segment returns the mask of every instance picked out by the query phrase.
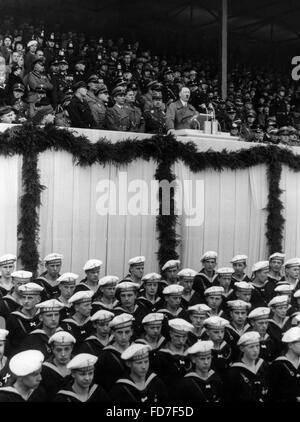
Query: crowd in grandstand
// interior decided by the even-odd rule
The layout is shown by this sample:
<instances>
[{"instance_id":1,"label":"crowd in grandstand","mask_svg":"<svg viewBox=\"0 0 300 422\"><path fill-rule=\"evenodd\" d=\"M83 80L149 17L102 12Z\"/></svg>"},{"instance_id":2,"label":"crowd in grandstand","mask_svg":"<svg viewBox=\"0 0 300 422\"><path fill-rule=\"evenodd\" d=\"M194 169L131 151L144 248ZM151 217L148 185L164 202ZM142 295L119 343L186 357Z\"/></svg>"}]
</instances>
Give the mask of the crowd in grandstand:
<instances>
[{"instance_id":1,"label":"crowd in grandstand","mask_svg":"<svg viewBox=\"0 0 300 422\"><path fill-rule=\"evenodd\" d=\"M247 255L237 255L230 260L231 266L217 269L217 252L207 251L201 258L202 267L199 272L189 268L182 268L179 260L169 260L161 267L161 275L155 272L144 274L145 257L137 256L129 259L129 273L121 277L113 275L100 276L104 264L98 259L89 259L83 267L86 276L81 281L75 273L60 273L64 257L56 252L45 256L45 272L34 278L32 272L15 269L16 257L10 253L0 257L0 315L1 319L0 340L0 402L41 401L72 402L172 402L188 404L210 402L298 402L300 398L300 305L299 258L286 259L283 253L273 253L267 261L260 261L253 264L251 278L247 274Z\"/></svg>"},{"instance_id":2,"label":"crowd in grandstand","mask_svg":"<svg viewBox=\"0 0 300 422\"><path fill-rule=\"evenodd\" d=\"M238 136L247 141L281 143L288 145L300 145L300 87L288 74L282 75L271 69L249 68L241 65L231 66L228 76L228 94L226 100L220 97L218 70L216 64L205 58L191 58L187 59L155 55L151 50L144 48L138 42L128 43L122 37L117 40L94 37L72 31L65 33L47 31L24 22L18 29L4 28L0 37L0 123L21 123L28 120L36 124L54 123L59 126L153 133L172 133L175 129L199 128L197 117L198 113L215 116L219 123L219 130Z\"/></svg>"}]
</instances>

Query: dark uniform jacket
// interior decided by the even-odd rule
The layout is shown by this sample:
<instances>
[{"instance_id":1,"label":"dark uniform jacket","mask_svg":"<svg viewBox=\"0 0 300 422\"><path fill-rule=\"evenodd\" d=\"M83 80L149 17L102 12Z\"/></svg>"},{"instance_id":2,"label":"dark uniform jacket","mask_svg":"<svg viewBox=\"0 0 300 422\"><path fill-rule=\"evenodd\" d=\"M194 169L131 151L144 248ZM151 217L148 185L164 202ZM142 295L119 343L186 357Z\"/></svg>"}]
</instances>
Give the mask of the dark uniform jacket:
<instances>
[{"instance_id":1,"label":"dark uniform jacket","mask_svg":"<svg viewBox=\"0 0 300 422\"><path fill-rule=\"evenodd\" d=\"M225 341L224 340L221 344L219 349L212 349L212 361L211 368L223 379L225 375L225 373L232 361L232 350L229 344Z\"/></svg>"},{"instance_id":2,"label":"dark uniform jacket","mask_svg":"<svg viewBox=\"0 0 300 422\"><path fill-rule=\"evenodd\" d=\"M130 120L130 116L128 107L125 106L121 107L116 104L114 106L107 109L106 114L106 126L108 130L125 131L129 131L131 126Z\"/></svg>"},{"instance_id":3,"label":"dark uniform jacket","mask_svg":"<svg viewBox=\"0 0 300 422\"><path fill-rule=\"evenodd\" d=\"M105 127L106 106L104 104L93 92L88 91L86 98L86 100L90 108L91 112L92 115L95 122L95 128L100 129L104 129Z\"/></svg>"},{"instance_id":4,"label":"dark uniform jacket","mask_svg":"<svg viewBox=\"0 0 300 422\"><path fill-rule=\"evenodd\" d=\"M0 316L1 316L5 319L13 312L19 309L20 309L21 306L15 299L11 294L7 294L0 299Z\"/></svg>"},{"instance_id":5,"label":"dark uniform jacket","mask_svg":"<svg viewBox=\"0 0 300 422\"><path fill-rule=\"evenodd\" d=\"M184 129L191 129L191 118L197 114L196 110L191 104L187 104L187 106L183 106L182 102L179 100L170 104L167 109L166 114L166 130L173 129L177 130Z\"/></svg>"},{"instance_id":6,"label":"dark uniform jacket","mask_svg":"<svg viewBox=\"0 0 300 422\"><path fill-rule=\"evenodd\" d=\"M78 97L74 96L71 101L67 108L71 122L72 127L83 128L92 128L96 125L95 124L90 108L87 102L85 101L81 101Z\"/></svg>"},{"instance_id":7,"label":"dark uniform jacket","mask_svg":"<svg viewBox=\"0 0 300 422\"><path fill-rule=\"evenodd\" d=\"M267 280L264 285L259 287L252 283L250 284L252 284L254 288L252 291L251 301L252 309L254 309L258 307L267 307L269 302L275 295L274 288L275 290L276 284L273 280Z\"/></svg>"},{"instance_id":8,"label":"dark uniform jacket","mask_svg":"<svg viewBox=\"0 0 300 422\"><path fill-rule=\"evenodd\" d=\"M145 129L146 133L149 133L162 134L166 132L166 114L163 110L155 108L152 107L144 112L145 125Z\"/></svg>"},{"instance_id":9,"label":"dark uniform jacket","mask_svg":"<svg viewBox=\"0 0 300 422\"><path fill-rule=\"evenodd\" d=\"M242 362L236 362L232 364L228 370L226 378L224 391L225 395L225 401L230 402L262 402L266 401L268 389L268 373L269 369L267 364L262 359L258 359L254 373Z\"/></svg>"},{"instance_id":10,"label":"dark uniform jacket","mask_svg":"<svg viewBox=\"0 0 300 422\"><path fill-rule=\"evenodd\" d=\"M0 402L6 402L10 403L15 402L46 402L47 400L47 395L45 391L41 388L38 387L38 388L34 390L28 398L26 401L16 389L15 387L11 386L0 387Z\"/></svg>"},{"instance_id":11,"label":"dark uniform jacket","mask_svg":"<svg viewBox=\"0 0 300 422\"><path fill-rule=\"evenodd\" d=\"M110 312L115 313L115 309L119 302L116 300L113 302L111 306L109 306L101 301L101 299L100 298L92 302L92 310L91 314L93 315L95 313L100 310L106 310Z\"/></svg>"},{"instance_id":12,"label":"dark uniform jacket","mask_svg":"<svg viewBox=\"0 0 300 422\"><path fill-rule=\"evenodd\" d=\"M140 389L129 376L117 380L115 384L110 391L109 394L113 402L133 402L148 403L146 402L155 403L166 402L168 398L166 388L164 384L160 378L154 373L151 373L147 375L144 389Z\"/></svg>"},{"instance_id":13,"label":"dark uniform jacket","mask_svg":"<svg viewBox=\"0 0 300 422\"><path fill-rule=\"evenodd\" d=\"M9 360L4 355L3 359L5 359L5 363L3 367L0 371L0 387L2 387L6 385L10 379L12 375L11 374L8 363L9 363Z\"/></svg>"},{"instance_id":14,"label":"dark uniform jacket","mask_svg":"<svg viewBox=\"0 0 300 422\"><path fill-rule=\"evenodd\" d=\"M42 380L40 385L47 393L47 401L52 401L58 391L65 388L69 383L73 381L71 374L64 376L60 371L58 367L54 364L53 359L48 359L50 360L43 363L41 377L42 375Z\"/></svg>"},{"instance_id":15,"label":"dark uniform jacket","mask_svg":"<svg viewBox=\"0 0 300 422\"><path fill-rule=\"evenodd\" d=\"M45 278L46 272L44 272L36 279L33 281L40 285L45 289L41 293L42 302L43 301L47 301L45 300L51 299L58 295L60 295L58 284L53 285L49 283L49 281ZM59 274L58 277L60 276Z\"/></svg>"},{"instance_id":16,"label":"dark uniform jacket","mask_svg":"<svg viewBox=\"0 0 300 422\"><path fill-rule=\"evenodd\" d=\"M279 402L296 402L298 396L300 399L300 374L299 367L295 368L293 364L285 356L281 356L276 359L270 366L269 388L268 395L268 401L276 403Z\"/></svg>"},{"instance_id":17,"label":"dark uniform jacket","mask_svg":"<svg viewBox=\"0 0 300 422\"><path fill-rule=\"evenodd\" d=\"M201 295L197 292L193 290L192 291L189 300L185 299L187 298L182 297L181 304L181 306L185 309L186 309L191 306L198 304L203 303L203 299Z\"/></svg>"},{"instance_id":18,"label":"dark uniform jacket","mask_svg":"<svg viewBox=\"0 0 300 422\"><path fill-rule=\"evenodd\" d=\"M217 281L218 277L217 273L213 270L213 276L211 281L204 271L204 269L201 269L198 274L194 277L193 288L194 290L200 294L203 300L204 300L205 296L204 295L204 291L208 288L214 286L218 286L219 282Z\"/></svg>"},{"instance_id":19,"label":"dark uniform jacket","mask_svg":"<svg viewBox=\"0 0 300 422\"><path fill-rule=\"evenodd\" d=\"M74 318L70 317L63 320L60 325L62 329L69 332L76 340L76 342L74 348L74 352L75 354L80 344L91 334L93 330L93 326L89 316L81 325Z\"/></svg>"},{"instance_id":20,"label":"dark uniform jacket","mask_svg":"<svg viewBox=\"0 0 300 422\"><path fill-rule=\"evenodd\" d=\"M186 403L184 404L192 403L219 402L222 398L223 383L218 375L211 369L208 374L208 378L205 380L200 377L196 372L190 372L185 375L181 380L178 387L176 400L179 403Z\"/></svg>"},{"instance_id":21,"label":"dark uniform jacket","mask_svg":"<svg viewBox=\"0 0 300 422\"><path fill-rule=\"evenodd\" d=\"M127 109L128 108L130 123L129 131L134 132L144 133L145 131L145 121L140 108L135 106L135 105L130 104L126 104Z\"/></svg>"},{"instance_id":22,"label":"dark uniform jacket","mask_svg":"<svg viewBox=\"0 0 300 422\"><path fill-rule=\"evenodd\" d=\"M94 334L93 334L89 336L88 336L79 347L78 353L86 353L94 355L98 357L99 357L103 349L112 342L113 339L112 336L110 337L107 345L102 343L100 339Z\"/></svg>"},{"instance_id":23,"label":"dark uniform jacket","mask_svg":"<svg viewBox=\"0 0 300 422\"><path fill-rule=\"evenodd\" d=\"M68 386L58 391L53 401L56 402L82 402L82 399L74 392L72 388L72 384L69 384ZM84 402L94 402L103 403L108 402L110 401L108 396L104 390L103 389L103 388L96 384L93 384L90 388L88 397L86 401Z\"/></svg>"},{"instance_id":24,"label":"dark uniform jacket","mask_svg":"<svg viewBox=\"0 0 300 422\"><path fill-rule=\"evenodd\" d=\"M22 344L27 335L32 331L36 329L39 323L39 316L37 315L33 316L32 318L23 314L21 311L14 311L8 316L6 327L9 332L7 338L9 342L9 355L10 357L15 354L19 352Z\"/></svg>"}]
</instances>

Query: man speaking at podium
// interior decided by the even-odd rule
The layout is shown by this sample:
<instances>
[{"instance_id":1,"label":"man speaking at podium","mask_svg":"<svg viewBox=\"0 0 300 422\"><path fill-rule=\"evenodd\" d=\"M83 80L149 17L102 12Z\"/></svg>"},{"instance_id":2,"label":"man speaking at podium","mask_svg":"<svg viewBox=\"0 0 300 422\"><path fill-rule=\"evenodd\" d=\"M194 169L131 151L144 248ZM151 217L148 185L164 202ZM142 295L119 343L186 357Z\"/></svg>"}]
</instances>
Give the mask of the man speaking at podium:
<instances>
[{"instance_id":1,"label":"man speaking at podium","mask_svg":"<svg viewBox=\"0 0 300 422\"><path fill-rule=\"evenodd\" d=\"M184 86L179 90L179 98L176 102L172 102L168 107L166 113L166 124L167 134L175 134L175 130L186 129L199 129L199 124L197 120L198 113L194 107L190 104L188 102L190 98L190 89Z\"/></svg>"}]
</instances>

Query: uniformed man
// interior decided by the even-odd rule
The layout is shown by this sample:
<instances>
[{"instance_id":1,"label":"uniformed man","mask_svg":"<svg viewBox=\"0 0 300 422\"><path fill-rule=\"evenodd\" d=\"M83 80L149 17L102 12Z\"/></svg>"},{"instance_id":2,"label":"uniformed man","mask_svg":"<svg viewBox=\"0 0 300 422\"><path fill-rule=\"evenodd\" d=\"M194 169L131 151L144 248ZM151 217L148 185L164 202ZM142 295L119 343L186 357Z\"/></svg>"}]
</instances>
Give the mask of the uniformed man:
<instances>
[{"instance_id":1,"label":"uniformed man","mask_svg":"<svg viewBox=\"0 0 300 422\"><path fill-rule=\"evenodd\" d=\"M126 312L113 318L109 325L112 331L113 340L110 345L106 346L101 353L96 369L95 378L95 382L99 382L104 387L106 391L109 391L117 379L121 378L125 374L126 368L124 362L121 358L121 354L130 346L133 333L133 327L134 317Z\"/></svg>"},{"instance_id":2,"label":"uniformed man","mask_svg":"<svg viewBox=\"0 0 300 422\"><path fill-rule=\"evenodd\" d=\"M36 88L41 85L43 85L46 91L50 91L54 88L52 84L48 78L45 73L45 58L38 58L34 60L32 66L32 70L29 74L24 77L24 83L26 87L27 85L28 91L28 103L36 103L37 101Z\"/></svg>"},{"instance_id":3,"label":"uniformed man","mask_svg":"<svg viewBox=\"0 0 300 422\"><path fill-rule=\"evenodd\" d=\"M277 348L282 351L281 346L282 346L281 342L282 334L290 328L289 317L287 316L288 304L288 296L283 295L281 296L276 296L267 304L271 309L271 319L269 320L269 324L268 331L270 335L276 343Z\"/></svg>"},{"instance_id":4,"label":"uniformed man","mask_svg":"<svg viewBox=\"0 0 300 422\"><path fill-rule=\"evenodd\" d=\"M300 327L293 327L284 333L282 340L283 344L288 347L283 356L278 357L270 366L268 400L273 403L284 402L300 402L300 373L299 369L300 347Z\"/></svg>"},{"instance_id":5,"label":"uniformed man","mask_svg":"<svg viewBox=\"0 0 300 422\"><path fill-rule=\"evenodd\" d=\"M116 286L120 279L116 276L108 275L101 278L98 283L98 287L99 295L97 299L93 301L92 308L92 314L101 309L110 311L114 313L114 308L118 305L118 301L115 296Z\"/></svg>"},{"instance_id":6,"label":"uniformed man","mask_svg":"<svg viewBox=\"0 0 300 422\"><path fill-rule=\"evenodd\" d=\"M230 298L233 293L233 280L232 278L234 271L232 268L227 267L223 267L216 270L216 274L218 274L218 278L217 278L219 286L223 287L224 291L223 295L225 299L226 299Z\"/></svg>"},{"instance_id":7,"label":"uniformed man","mask_svg":"<svg viewBox=\"0 0 300 422\"><path fill-rule=\"evenodd\" d=\"M241 336L247 331L249 331L250 327L249 323L247 323L247 315L251 307L250 303L239 300L227 301L227 305L229 310L230 325L225 328L226 333L225 336L226 341L230 344L232 351L232 359L234 360L238 359L239 355L239 348L236 346Z\"/></svg>"},{"instance_id":8,"label":"uniformed man","mask_svg":"<svg viewBox=\"0 0 300 422\"><path fill-rule=\"evenodd\" d=\"M167 342L163 348L159 349L153 361L153 371L158 374L165 384L168 391L169 399L172 400L176 397L176 388L180 379L188 372L192 369L192 363L187 353L187 348L188 333L193 330L193 325L181 318L175 318L168 321L169 331Z\"/></svg>"},{"instance_id":9,"label":"uniformed man","mask_svg":"<svg viewBox=\"0 0 300 422\"><path fill-rule=\"evenodd\" d=\"M178 93L178 89L177 88L175 83L174 85L174 75L173 70L169 67L168 67L164 70L163 74L164 80L162 90L163 97L163 101L167 106L173 102L175 102L177 98Z\"/></svg>"},{"instance_id":10,"label":"uniformed man","mask_svg":"<svg viewBox=\"0 0 300 422\"><path fill-rule=\"evenodd\" d=\"M41 274L36 280L36 282L42 285L45 290L46 295L45 300L53 297L59 293L58 285L57 280L59 277L63 259L63 255L56 253L49 253L44 259L44 263L46 271Z\"/></svg>"},{"instance_id":11,"label":"uniformed man","mask_svg":"<svg viewBox=\"0 0 300 422\"><path fill-rule=\"evenodd\" d=\"M284 254L277 252L269 256L269 273L268 277L269 279L273 279L276 283L285 279L282 275L282 269L285 257L285 254Z\"/></svg>"},{"instance_id":12,"label":"uniformed man","mask_svg":"<svg viewBox=\"0 0 300 422\"><path fill-rule=\"evenodd\" d=\"M172 103L167 107L166 114L166 129L168 134L175 134L175 130L185 129L198 128L199 124L197 120L198 113L196 109L192 105L188 103L190 96L190 90L186 87L182 87L179 92L179 97L178 101Z\"/></svg>"},{"instance_id":13,"label":"uniformed man","mask_svg":"<svg viewBox=\"0 0 300 422\"><path fill-rule=\"evenodd\" d=\"M160 285L159 293L160 295L163 289L163 288L167 286L172 284L177 283L178 279L177 274L179 270L180 265L180 261L179 260L175 260L171 259L173 260L169 260L162 266L161 270L162 276L162 282Z\"/></svg>"},{"instance_id":14,"label":"uniformed man","mask_svg":"<svg viewBox=\"0 0 300 422\"><path fill-rule=\"evenodd\" d=\"M206 251L201 258L201 260L203 267L195 277L194 280L193 289L199 293L204 299L204 291L208 288L214 285L218 285L219 284L217 280L218 276L215 269L217 262L217 253L213 251Z\"/></svg>"},{"instance_id":15,"label":"uniformed man","mask_svg":"<svg viewBox=\"0 0 300 422\"><path fill-rule=\"evenodd\" d=\"M223 381L226 371L232 361L232 351L230 345L224 340L225 332L225 327L229 326L229 321L221 317L214 315L204 320L204 325L208 339L212 341L214 345L212 351L212 369L216 371Z\"/></svg>"},{"instance_id":16,"label":"uniformed man","mask_svg":"<svg viewBox=\"0 0 300 422\"><path fill-rule=\"evenodd\" d=\"M300 262L299 258L293 258L288 260L284 263L285 277L286 282L287 282L294 288L294 292L300 288L299 279Z\"/></svg>"},{"instance_id":17,"label":"uniformed man","mask_svg":"<svg viewBox=\"0 0 300 422\"><path fill-rule=\"evenodd\" d=\"M155 313L150 313L145 316L142 321L143 327L143 331L140 337L135 342L140 343L146 344L150 346L152 350L150 353L150 361L152 361L154 355L160 348L164 346L166 339L161 333L162 329L162 325L164 318L164 314L157 312L153 312Z\"/></svg>"},{"instance_id":18,"label":"uniformed man","mask_svg":"<svg viewBox=\"0 0 300 422\"><path fill-rule=\"evenodd\" d=\"M274 290L276 286L275 280L268 280L269 268L269 261L259 261L253 265L252 270L252 285L254 288L251 301L253 308L258 307L263 307L267 306L268 302L275 296Z\"/></svg>"},{"instance_id":19,"label":"uniformed man","mask_svg":"<svg viewBox=\"0 0 300 422\"><path fill-rule=\"evenodd\" d=\"M9 363L9 368L15 380L11 386L5 386L0 388L0 402L42 402L46 401L46 394L43 390L38 388L41 381L41 370L44 357L40 351L36 350L28 350L19 353L12 357Z\"/></svg>"},{"instance_id":20,"label":"uniformed man","mask_svg":"<svg viewBox=\"0 0 300 422\"><path fill-rule=\"evenodd\" d=\"M288 299L288 310L287 314L289 315L292 310L292 306L291 303L294 290L293 286L292 286L285 281L283 281L278 283L277 287L275 287L274 291L276 296L281 295L287 295Z\"/></svg>"},{"instance_id":21,"label":"uniformed man","mask_svg":"<svg viewBox=\"0 0 300 422\"><path fill-rule=\"evenodd\" d=\"M8 381L11 377L11 372L10 374L8 363L8 359L6 355L5 354L5 350L6 338L9 332L7 330L0 328L0 387L2 387L6 385Z\"/></svg>"},{"instance_id":22,"label":"uniformed man","mask_svg":"<svg viewBox=\"0 0 300 422\"><path fill-rule=\"evenodd\" d=\"M94 378L95 366L98 359L96 356L84 353L80 353L73 358L67 365L67 368L71 370L71 375L73 379L69 385L58 391L54 399L54 402L96 402L100 403L109 401L109 398L103 388L98 385L93 383Z\"/></svg>"},{"instance_id":23,"label":"uniformed man","mask_svg":"<svg viewBox=\"0 0 300 422\"><path fill-rule=\"evenodd\" d=\"M71 359L74 345L76 342L75 338L70 333L61 330L52 335L49 339L48 343L51 350L51 355L49 359L43 362L42 371L42 378L41 385L47 393L47 401L52 401L56 393L68 385L72 379L70 370L67 366Z\"/></svg>"},{"instance_id":24,"label":"uniformed man","mask_svg":"<svg viewBox=\"0 0 300 422\"><path fill-rule=\"evenodd\" d=\"M149 350L152 348L148 345L132 343L122 354L121 357L125 362L128 369L128 374L117 380L115 384L110 391L109 394L111 398L114 402L139 403L145 403L149 402L154 403L165 403L167 400L167 390L161 379L154 373L153 373L149 364Z\"/></svg>"},{"instance_id":25,"label":"uniformed man","mask_svg":"<svg viewBox=\"0 0 300 422\"><path fill-rule=\"evenodd\" d=\"M21 83L15 83L12 88L12 95L9 102L16 114L16 122L21 123L22 123L26 120L28 116L28 112L29 108L28 103L23 100L23 99L25 92L25 88L23 84Z\"/></svg>"},{"instance_id":26,"label":"uniformed man","mask_svg":"<svg viewBox=\"0 0 300 422\"><path fill-rule=\"evenodd\" d=\"M60 330L59 326L60 318L60 312L64 306L63 304L55 299L51 299L37 304L35 306L39 311L39 317L40 323L38 328L32 331L25 337L23 342L20 349L25 350L31 349L40 350L43 354L46 360L51 356L51 350L48 344L50 338L56 331Z\"/></svg>"},{"instance_id":27,"label":"uniformed man","mask_svg":"<svg viewBox=\"0 0 300 422\"><path fill-rule=\"evenodd\" d=\"M188 321L194 326L193 331L189 333L188 338L188 344L191 345L195 343L199 340L207 337L206 332L204 325L204 321L210 316L211 308L206 305L201 303L202 304L198 304L188 307L187 309Z\"/></svg>"},{"instance_id":28,"label":"uniformed man","mask_svg":"<svg viewBox=\"0 0 300 422\"><path fill-rule=\"evenodd\" d=\"M7 254L0 257L0 271L1 275L0 280L0 296L2 297L9 293L13 287L12 276L10 275L14 272L15 268L16 261L17 259L15 255L11 254Z\"/></svg>"},{"instance_id":29,"label":"uniformed man","mask_svg":"<svg viewBox=\"0 0 300 422\"><path fill-rule=\"evenodd\" d=\"M277 347L276 343L269 334L268 331L269 322L270 308L264 307L258 307L251 311L248 316L249 321L251 326L251 331L257 331L260 335L260 357L266 362L270 364L279 355L280 351Z\"/></svg>"},{"instance_id":30,"label":"uniformed man","mask_svg":"<svg viewBox=\"0 0 300 422\"><path fill-rule=\"evenodd\" d=\"M86 277L82 280L80 282L76 287L75 292L79 291L88 290L93 291L94 295L94 299L95 297L96 299L99 294L98 290L99 286L98 285L101 268L103 264L104 263L100 260L96 259L89 259L85 264L83 268L84 272L85 270Z\"/></svg>"},{"instance_id":31,"label":"uniformed man","mask_svg":"<svg viewBox=\"0 0 300 422\"><path fill-rule=\"evenodd\" d=\"M36 306L41 300L41 294L44 288L34 282L30 282L20 286L19 289L22 295L21 306L20 310L14 311L8 316L6 326L9 332L8 338L9 342L9 356L17 354L24 340L29 333L37 328L39 321L39 317Z\"/></svg>"},{"instance_id":32,"label":"uniformed man","mask_svg":"<svg viewBox=\"0 0 300 422\"><path fill-rule=\"evenodd\" d=\"M142 327L141 322L144 317L147 313L146 309L137 303L137 297L139 286L138 284L128 281L121 281L116 287L116 297L119 303L114 309L114 313L117 315L124 313L128 313L132 315L135 320L133 326L134 331L135 335L139 335Z\"/></svg>"},{"instance_id":33,"label":"uniformed man","mask_svg":"<svg viewBox=\"0 0 300 422\"><path fill-rule=\"evenodd\" d=\"M164 314L165 318L163 328L163 332L165 336L166 332L167 326L167 321L168 321L174 318L182 318L187 319L187 314L185 310L181 305L182 295L184 290L183 286L177 284L173 284L164 288L163 292L164 304L157 312Z\"/></svg>"},{"instance_id":34,"label":"uniformed man","mask_svg":"<svg viewBox=\"0 0 300 422\"><path fill-rule=\"evenodd\" d=\"M253 285L250 283L243 281L239 282L235 282L234 285L234 293L227 298L229 300L233 300L238 299L251 303L251 304L253 308L252 299L252 293L254 289Z\"/></svg>"},{"instance_id":35,"label":"uniformed man","mask_svg":"<svg viewBox=\"0 0 300 422\"><path fill-rule=\"evenodd\" d=\"M4 296L0 300L0 315L5 319L14 311L22 307L22 293L20 290L20 286L27 283L31 280L32 276L32 272L21 270L19 271L15 271L11 274L12 278L13 288L12 292Z\"/></svg>"},{"instance_id":36,"label":"uniformed man","mask_svg":"<svg viewBox=\"0 0 300 422\"><path fill-rule=\"evenodd\" d=\"M156 312L162 305L163 300L159 294L158 295L159 290L159 286L161 282L162 277L158 274L154 272L155 273L148 273L142 277L142 283L137 301L140 306L144 308L147 313L152 312Z\"/></svg>"},{"instance_id":37,"label":"uniformed man","mask_svg":"<svg viewBox=\"0 0 300 422\"><path fill-rule=\"evenodd\" d=\"M178 281L179 285L183 286L184 290L183 289L181 304L184 309L187 309L188 307L202 302L202 298L199 293L196 292L193 288L193 284L194 278L197 273L195 270L187 268L183 268L185 269L180 270L177 275L178 277Z\"/></svg>"},{"instance_id":38,"label":"uniformed man","mask_svg":"<svg viewBox=\"0 0 300 422\"><path fill-rule=\"evenodd\" d=\"M101 350L105 347L113 340L112 336L110 334L111 329L109 324L115 316L112 312L105 310L99 310L91 316L91 321L93 325L93 330L90 336L86 338L79 348L79 353L89 353L95 355L99 358Z\"/></svg>"},{"instance_id":39,"label":"uniformed man","mask_svg":"<svg viewBox=\"0 0 300 422\"><path fill-rule=\"evenodd\" d=\"M86 100L87 91L87 87L85 83L81 80L73 84L72 88L74 95L67 108L71 122L72 127L85 128L91 128L95 127L95 122L92 115L90 108Z\"/></svg>"},{"instance_id":40,"label":"uniformed man","mask_svg":"<svg viewBox=\"0 0 300 422\"><path fill-rule=\"evenodd\" d=\"M157 92L152 95L152 106L144 112L145 126L145 132L147 133L162 134L166 133L166 114L163 108L162 96L162 92Z\"/></svg>"},{"instance_id":41,"label":"uniformed man","mask_svg":"<svg viewBox=\"0 0 300 422\"><path fill-rule=\"evenodd\" d=\"M105 124L106 112L109 99L109 94L108 89L106 85L100 82L97 92L96 91L97 102L93 108L91 109L93 117L96 123L96 124L95 128L100 129L105 129Z\"/></svg>"},{"instance_id":42,"label":"uniformed man","mask_svg":"<svg viewBox=\"0 0 300 422\"><path fill-rule=\"evenodd\" d=\"M210 287L204 291L204 295L206 304L210 307L211 311L210 312L213 317L213 315L221 317L222 316L226 316L223 307L224 309L224 291L223 287L219 286L213 286L211 287Z\"/></svg>"},{"instance_id":43,"label":"uniformed man","mask_svg":"<svg viewBox=\"0 0 300 422\"><path fill-rule=\"evenodd\" d=\"M217 373L212 368L211 370L213 342L209 340L205 341L198 340L198 341L186 350L195 368L190 371L180 380L177 392L177 397L176 399L178 403L198 403L217 402L222 401L223 389L223 383Z\"/></svg>"},{"instance_id":44,"label":"uniformed man","mask_svg":"<svg viewBox=\"0 0 300 422\"><path fill-rule=\"evenodd\" d=\"M245 270L247 266L247 261L248 257L245 255L237 255L232 258L230 262L232 265L234 272L232 275L232 280L235 282L242 282L240 281L250 282L250 278L246 275Z\"/></svg>"},{"instance_id":45,"label":"uniformed man","mask_svg":"<svg viewBox=\"0 0 300 422\"><path fill-rule=\"evenodd\" d=\"M132 88L128 87L127 86L125 100L125 104L128 108L129 112L130 124L129 131L131 132L135 132L144 133L145 131L145 121L140 108L135 105L135 92Z\"/></svg>"},{"instance_id":46,"label":"uniformed man","mask_svg":"<svg viewBox=\"0 0 300 422\"><path fill-rule=\"evenodd\" d=\"M232 363L227 373L224 391L225 393L225 402L241 402L245 403L260 402L265 402L267 397L268 387L268 365L259 357L260 349L260 336L258 332L250 331L241 336L237 344L240 348L241 352L241 358Z\"/></svg>"},{"instance_id":47,"label":"uniformed man","mask_svg":"<svg viewBox=\"0 0 300 422\"><path fill-rule=\"evenodd\" d=\"M141 286L142 282L142 278L144 274L145 257L143 256L135 256L137 257L130 258L128 262L129 267L129 271L127 275L124 278L124 280L129 281L131 281Z\"/></svg>"},{"instance_id":48,"label":"uniformed man","mask_svg":"<svg viewBox=\"0 0 300 422\"><path fill-rule=\"evenodd\" d=\"M106 121L105 125L108 130L125 131L129 131L130 127L130 120L129 111L125 104L125 89L121 87L117 87L112 90L111 95L114 99L115 103L113 107L109 107L106 112Z\"/></svg>"},{"instance_id":49,"label":"uniformed man","mask_svg":"<svg viewBox=\"0 0 300 422\"><path fill-rule=\"evenodd\" d=\"M90 318L92 307L92 301L93 291L89 290L75 292L68 302L73 305L74 312L72 316L63 320L61 323L61 327L72 334L76 340L76 345L77 349L82 342L82 341L90 335L92 331L92 324Z\"/></svg>"},{"instance_id":50,"label":"uniformed man","mask_svg":"<svg viewBox=\"0 0 300 422\"><path fill-rule=\"evenodd\" d=\"M64 305L60 312L60 320L66 319L71 316L72 312L72 305L68 302L75 292L76 282L79 276L74 273L63 273L57 280L59 292L56 299Z\"/></svg>"}]
</instances>

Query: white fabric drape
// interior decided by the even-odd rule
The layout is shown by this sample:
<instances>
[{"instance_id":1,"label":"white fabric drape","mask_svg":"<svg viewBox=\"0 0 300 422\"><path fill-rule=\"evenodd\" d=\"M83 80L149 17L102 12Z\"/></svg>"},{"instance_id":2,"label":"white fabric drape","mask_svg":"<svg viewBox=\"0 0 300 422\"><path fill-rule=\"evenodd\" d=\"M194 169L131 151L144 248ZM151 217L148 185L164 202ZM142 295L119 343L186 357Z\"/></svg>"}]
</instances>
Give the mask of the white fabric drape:
<instances>
[{"instance_id":1,"label":"white fabric drape","mask_svg":"<svg viewBox=\"0 0 300 422\"><path fill-rule=\"evenodd\" d=\"M141 201L146 207L148 198L150 204L150 193L147 189L154 177L156 165L153 161L147 162L141 160L135 161L129 165L118 168L112 165L103 166L96 164L92 166L82 167L74 165L70 153L48 151L39 155L39 167L41 174L41 183L47 187L42 194L42 205L40 211L40 250L41 258L52 251L61 253L65 256L62 271L72 271L83 277L82 267L88 259L93 258L101 259L104 264L100 275L112 274L122 277L128 270L127 260L133 256L142 255L146 256L145 271L156 271L158 244L156 233L156 215L119 215L121 210L117 199L115 215L99 215L100 200L106 192L111 208L113 205L114 193L126 195L126 189L133 189L127 196L129 204L135 194L140 192ZM109 180L113 183L104 191L101 184L105 180ZM127 186L124 180L120 182L120 174L127 179ZM140 180L144 181L143 189L138 189L141 184ZM131 186L134 180L137 187ZM147 209L144 214L149 214Z\"/></svg>"},{"instance_id":2,"label":"white fabric drape","mask_svg":"<svg viewBox=\"0 0 300 422\"><path fill-rule=\"evenodd\" d=\"M19 204L18 202L20 193L19 191L21 184L20 180L21 168L21 164L22 160L20 156L15 155L7 158L0 156L0 216L1 214L0 223L0 255L11 253L17 255L17 235L18 215L19 213L18 208Z\"/></svg>"},{"instance_id":3,"label":"white fabric drape","mask_svg":"<svg viewBox=\"0 0 300 422\"><path fill-rule=\"evenodd\" d=\"M283 191L281 198L285 207L282 212L285 219L285 227L283 241L283 249L286 255L286 260L295 257L300 257L300 225L299 221L300 207L300 173L295 172L283 164L280 185L280 187Z\"/></svg>"},{"instance_id":4,"label":"white fabric drape","mask_svg":"<svg viewBox=\"0 0 300 422\"><path fill-rule=\"evenodd\" d=\"M215 250L219 253L218 266L230 266L229 260L236 254L248 254L248 270L250 274L252 264L258 260L267 258L267 251L265 235L266 229L266 215L267 193L266 166L260 165L249 169L236 171L226 170L219 172L208 170L198 173L193 173L181 161L174 165L174 170L179 182L182 186L184 180L189 180L192 187L192 193L190 197L190 205L195 208L196 200L196 183L198 183L198 214L203 216L203 220L199 219L200 223L195 226L187 225L187 219L191 213L188 208L187 196L182 194L182 199L185 203L186 207L182 214L178 216L178 234L182 240L179 253L183 266L198 270L200 266L200 257L206 250Z\"/></svg>"}]
</instances>

